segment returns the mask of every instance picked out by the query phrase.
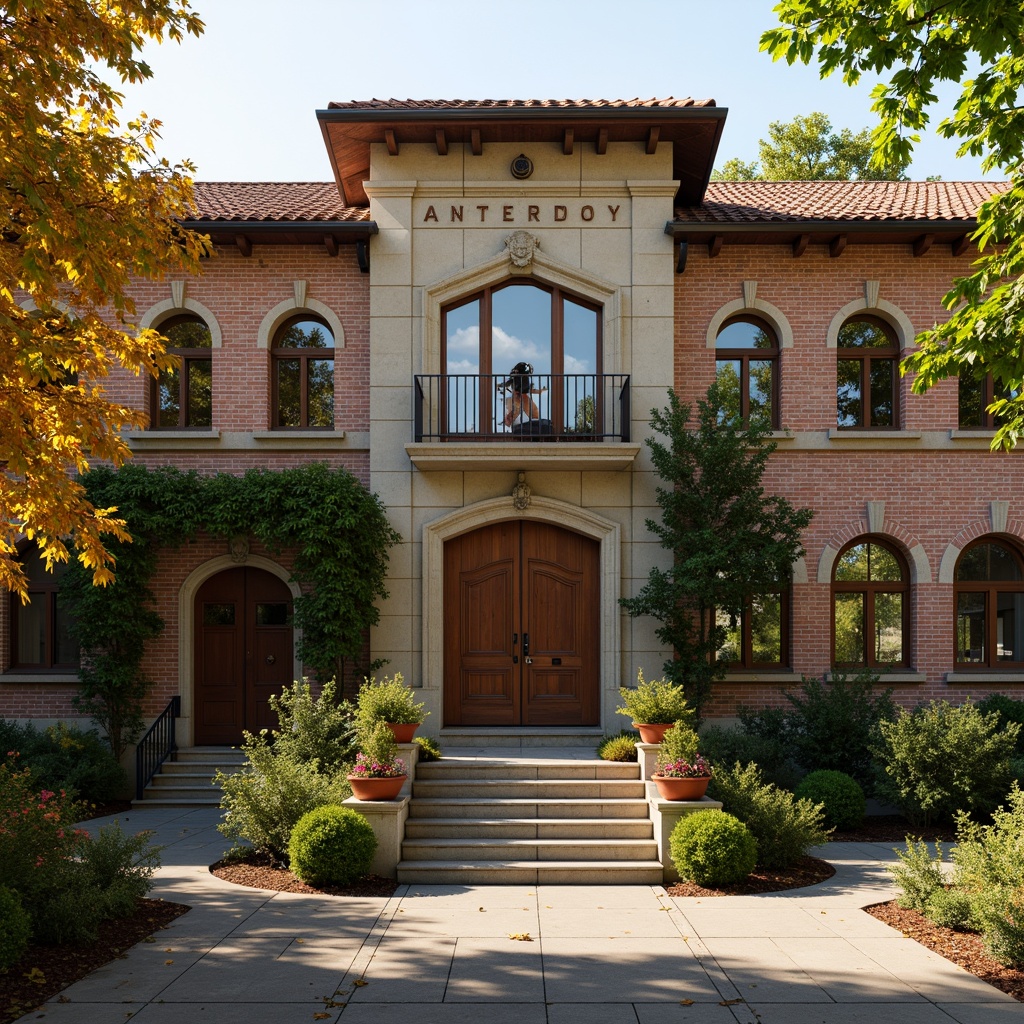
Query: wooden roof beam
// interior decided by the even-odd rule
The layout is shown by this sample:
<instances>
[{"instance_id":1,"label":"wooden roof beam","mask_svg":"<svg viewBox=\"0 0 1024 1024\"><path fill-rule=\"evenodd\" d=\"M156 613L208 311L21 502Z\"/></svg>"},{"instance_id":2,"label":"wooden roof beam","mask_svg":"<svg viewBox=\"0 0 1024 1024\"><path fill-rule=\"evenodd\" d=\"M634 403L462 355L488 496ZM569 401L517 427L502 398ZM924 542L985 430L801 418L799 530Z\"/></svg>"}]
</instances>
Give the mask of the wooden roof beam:
<instances>
[{"instance_id":1,"label":"wooden roof beam","mask_svg":"<svg viewBox=\"0 0 1024 1024\"><path fill-rule=\"evenodd\" d=\"M389 155L396 156L399 154L399 146L393 129L387 128L384 132L385 139Z\"/></svg>"},{"instance_id":2,"label":"wooden roof beam","mask_svg":"<svg viewBox=\"0 0 1024 1024\"><path fill-rule=\"evenodd\" d=\"M571 126L564 129L563 136L563 155L572 155L574 144L574 130Z\"/></svg>"},{"instance_id":3,"label":"wooden roof beam","mask_svg":"<svg viewBox=\"0 0 1024 1024\"><path fill-rule=\"evenodd\" d=\"M482 155L482 147L481 132L479 128L472 128L470 132L471 146L472 153L477 156Z\"/></svg>"},{"instance_id":4,"label":"wooden roof beam","mask_svg":"<svg viewBox=\"0 0 1024 1024\"><path fill-rule=\"evenodd\" d=\"M955 257L959 257L964 255L970 244L970 235L966 233L953 240L950 244L951 254Z\"/></svg>"},{"instance_id":5,"label":"wooden roof beam","mask_svg":"<svg viewBox=\"0 0 1024 1024\"><path fill-rule=\"evenodd\" d=\"M804 254L810 242L810 235L805 233L797 236L792 243L792 252L794 258L799 258Z\"/></svg>"},{"instance_id":6,"label":"wooden roof beam","mask_svg":"<svg viewBox=\"0 0 1024 1024\"><path fill-rule=\"evenodd\" d=\"M688 255L688 243L685 239L678 242L678 253L676 267L676 275L684 273Z\"/></svg>"},{"instance_id":7,"label":"wooden roof beam","mask_svg":"<svg viewBox=\"0 0 1024 1024\"><path fill-rule=\"evenodd\" d=\"M448 142L445 129L438 127L435 131L435 143L438 155L444 156L448 154Z\"/></svg>"},{"instance_id":8,"label":"wooden roof beam","mask_svg":"<svg viewBox=\"0 0 1024 1024\"><path fill-rule=\"evenodd\" d=\"M608 139L608 129L603 127L604 128L599 128L595 144L595 150L598 155L605 155L607 151Z\"/></svg>"},{"instance_id":9,"label":"wooden roof beam","mask_svg":"<svg viewBox=\"0 0 1024 1024\"><path fill-rule=\"evenodd\" d=\"M709 258L714 258L718 256L721 250L724 240L724 235L718 234L712 237L708 243L708 254Z\"/></svg>"},{"instance_id":10,"label":"wooden roof beam","mask_svg":"<svg viewBox=\"0 0 1024 1024\"><path fill-rule=\"evenodd\" d=\"M327 234L324 237L324 245L327 252L330 257L337 257L339 253L339 248L337 239L333 235Z\"/></svg>"},{"instance_id":11,"label":"wooden roof beam","mask_svg":"<svg viewBox=\"0 0 1024 1024\"><path fill-rule=\"evenodd\" d=\"M235 243L243 257L251 257L252 253L252 242L243 234L239 233L235 235Z\"/></svg>"},{"instance_id":12,"label":"wooden roof beam","mask_svg":"<svg viewBox=\"0 0 1024 1024\"><path fill-rule=\"evenodd\" d=\"M934 243L935 236L931 233L927 233L922 235L913 242L913 254L915 258L923 257Z\"/></svg>"},{"instance_id":13,"label":"wooden roof beam","mask_svg":"<svg viewBox=\"0 0 1024 1024\"><path fill-rule=\"evenodd\" d=\"M660 135L660 126L652 126L649 130L646 145L646 155L652 155L656 153Z\"/></svg>"},{"instance_id":14,"label":"wooden roof beam","mask_svg":"<svg viewBox=\"0 0 1024 1024\"><path fill-rule=\"evenodd\" d=\"M829 254L831 258L838 258L844 251L847 245L847 234L839 234L829 244Z\"/></svg>"}]
</instances>

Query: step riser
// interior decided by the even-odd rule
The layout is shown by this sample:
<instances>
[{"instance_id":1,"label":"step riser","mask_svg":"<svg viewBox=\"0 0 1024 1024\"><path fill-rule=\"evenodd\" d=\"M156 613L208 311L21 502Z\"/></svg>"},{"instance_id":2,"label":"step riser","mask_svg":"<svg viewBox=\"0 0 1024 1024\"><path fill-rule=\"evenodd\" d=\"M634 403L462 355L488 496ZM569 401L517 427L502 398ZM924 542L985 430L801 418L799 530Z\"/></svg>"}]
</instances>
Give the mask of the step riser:
<instances>
[{"instance_id":1,"label":"step riser","mask_svg":"<svg viewBox=\"0 0 1024 1024\"><path fill-rule=\"evenodd\" d=\"M661 864L631 865L588 865L584 863L560 864L509 865L496 862L492 865L460 865L428 866L424 864L401 862L398 867L398 882L407 884L440 885L660 885L664 879Z\"/></svg>"},{"instance_id":2,"label":"step riser","mask_svg":"<svg viewBox=\"0 0 1024 1024\"><path fill-rule=\"evenodd\" d=\"M647 813L647 804L643 801L630 800L608 801L490 801L426 800L414 798L410 804L410 817L450 818L461 819L489 819L533 817L538 818L638 818Z\"/></svg>"},{"instance_id":3,"label":"step riser","mask_svg":"<svg viewBox=\"0 0 1024 1024\"><path fill-rule=\"evenodd\" d=\"M433 838L458 840L485 839L607 839L611 840L634 839L650 839L654 833L650 819L614 819L586 822L575 822L571 820L483 821L470 820L448 821L408 818L405 834L407 839Z\"/></svg>"},{"instance_id":4,"label":"step riser","mask_svg":"<svg viewBox=\"0 0 1024 1024\"><path fill-rule=\"evenodd\" d=\"M193 788L168 785L152 786L146 788L144 795L144 802L148 802L152 799L209 802L219 803L222 795L222 791L214 787Z\"/></svg>"},{"instance_id":5,"label":"step riser","mask_svg":"<svg viewBox=\"0 0 1024 1024\"><path fill-rule=\"evenodd\" d=\"M421 781L417 779L413 787L414 796L426 798L483 799L559 800L642 799L645 795L644 783L638 780L613 780L607 781L591 780L451 781Z\"/></svg>"},{"instance_id":6,"label":"step riser","mask_svg":"<svg viewBox=\"0 0 1024 1024\"><path fill-rule=\"evenodd\" d=\"M588 748L594 751L603 737L603 733L600 729L592 733L560 733L542 730L532 734L510 728L508 732L486 732L469 730L443 729L440 735L441 748L478 748L493 747L510 749L519 748Z\"/></svg>"},{"instance_id":7,"label":"step riser","mask_svg":"<svg viewBox=\"0 0 1024 1024\"><path fill-rule=\"evenodd\" d=\"M469 843L458 845L441 845L431 840L405 841L402 848L403 859L410 862L427 860L480 861L579 861L584 864L588 861L624 861L651 860L657 857L657 846L653 840L635 842L631 844L600 841L589 844L583 844L560 840L541 842L522 841L513 843L495 842L491 844Z\"/></svg>"},{"instance_id":8,"label":"step riser","mask_svg":"<svg viewBox=\"0 0 1024 1024\"><path fill-rule=\"evenodd\" d=\"M635 763L612 763L571 765L565 764L532 766L523 764L503 764L499 762L467 763L442 761L417 764L416 769L417 781L472 780L566 780L639 780L639 766Z\"/></svg>"}]
</instances>

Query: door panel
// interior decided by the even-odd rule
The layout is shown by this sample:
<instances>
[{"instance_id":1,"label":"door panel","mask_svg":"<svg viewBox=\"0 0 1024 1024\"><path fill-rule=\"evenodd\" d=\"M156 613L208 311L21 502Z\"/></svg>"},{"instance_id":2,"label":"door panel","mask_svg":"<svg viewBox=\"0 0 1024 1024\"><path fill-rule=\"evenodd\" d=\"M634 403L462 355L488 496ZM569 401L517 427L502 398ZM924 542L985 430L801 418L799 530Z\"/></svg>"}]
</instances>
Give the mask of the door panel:
<instances>
[{"instance_id":1,"label":"door panel","mask_svg":"<svg viewBox=\"0 0 1024 1024\"><path fill-rule=\"evenodd\" d=\"M195 740L197 744L240 744L243 730L256 731L277 724L266 699L281 692L292 680L292 628L290 624L290 592L282 580L262 570L241 567L219 573L201 586L195 598L194 674Z\"/></svg>"},{"instance_id":2,"label":"door panel","mask_svg":"<svg viewBox=\"0 0 1024 1024\"><path fill-rule=\"evenodd\" d=\"M598 579L599 551L597 542L552 525L528 522L510 522L491 525L445 543L445 723L456 725L582 725L598 723L599 625Z\"/></svg>"}]
</instances>

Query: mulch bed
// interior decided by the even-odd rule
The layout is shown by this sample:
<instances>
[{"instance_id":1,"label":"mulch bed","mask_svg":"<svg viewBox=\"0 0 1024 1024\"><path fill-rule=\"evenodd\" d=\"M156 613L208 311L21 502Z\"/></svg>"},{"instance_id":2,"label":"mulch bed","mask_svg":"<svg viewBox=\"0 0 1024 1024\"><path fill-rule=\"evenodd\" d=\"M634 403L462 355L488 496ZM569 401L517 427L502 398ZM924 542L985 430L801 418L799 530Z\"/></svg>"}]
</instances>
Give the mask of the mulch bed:
<instances>
[{"instance_id":1,"label":"mulch bed","mask_svg":"<svg viewBox=\"0 0 1024 1024\"><path fill-rule=\"evenodd\" d=\"M114 800L103 803L91 804L83 804L77 820L86 821L110 815L126 813L132 811L132 802L127 800Z\"/></svg>"},{"instance_id":2,"label":"mulch bed","mask_svg":"<svg viewBox=\"0 0 1024 1024\"><path fill-rule=\"evenodd\" d=\"M891 843L901 847L905 845L906 836L910 836L930 842L953 842L955 838L955 829L944 825L920 826L911 826L901 815L873 815L865 818L861 825L851 829L834 831L830 841L839 842L860 842Z\"/></svg>"},{"instance_id":3,"label":"mulch bed","mask_svg":"<svg viewBox=\"0 0 1024 1024\"><path fill-rule=\"evenodd\" d=\"M672 897L712 897L738 895L749 895L774 892L817 884L826 880L835 874L834 866L818 858L806 856L790 868L773 870L759 867L744 879L732 885L713 888L705 888L693 882L681 882L666 886L666 892Z\"/></svg>"},{"instance_id":4,"label":"mulch bed","mask_svg":"<svg viewBox=\"0 0 1024 1024\"><path fill-rule=\"evenodd\" d=\"M33 1010L68 986L109 962L124 955L131 946L146 939L189 910L187 906L156 899L140 899L138 909L132 917L104 922L100 925L97 941L84 946L48 946L32 944L21 959L5 973L0 973L0 1024L6 1024Z\"/></svg>"},{"instance_id":5,"label":"mulch bed","mask_svg":"<svg viewBox=\"0 0 1024 1024\"><path fill-rule=\"evenodd\" d=\"M343 897L391 897L400 885L396 880L373 875L368 875L349 886L335 886L315 887L300 880L288 869L277 864L268 857L255 855L243 860L221 860L210 867L211 873L224 880L242 886L285 892L313 894L324 894Z\"/></svg>"}]
</instances>

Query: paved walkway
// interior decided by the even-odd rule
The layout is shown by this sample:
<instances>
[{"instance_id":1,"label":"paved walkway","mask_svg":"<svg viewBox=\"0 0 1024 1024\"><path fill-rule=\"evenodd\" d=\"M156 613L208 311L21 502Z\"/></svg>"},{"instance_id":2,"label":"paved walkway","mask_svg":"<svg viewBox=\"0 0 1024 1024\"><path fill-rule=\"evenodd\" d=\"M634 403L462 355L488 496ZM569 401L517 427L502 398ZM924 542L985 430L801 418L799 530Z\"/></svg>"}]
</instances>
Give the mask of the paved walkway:
<instances>
[{"instance_id":1,"label":"paved walkway","mask_svg":"<svg viewBox=\"0 0 1024 1024\"><path fill-rule=\"evenodd\" d=\"M839 869L831 881L813 888L753 897L672 900L661 887L516 887L402 886L392 898L339 899L245 889L222 882L206 870L229 844L215 829L218 813L212 810L147 810L121 816L126 829L152 829L165 849L154 895L189 904L194 909L146 943L71 987L43 1009L22 1019L58 1024L200 1024L293 1024L315 1020L357 1024L651 1024L697 1021L715 1024L853 1024L857 1022L915 1024L1024 1022L1024 1006L892 930L858 909L895 895L885 866L894 856L884 844L831 844L822 853Z\"/></svg>"}]
</instances>

